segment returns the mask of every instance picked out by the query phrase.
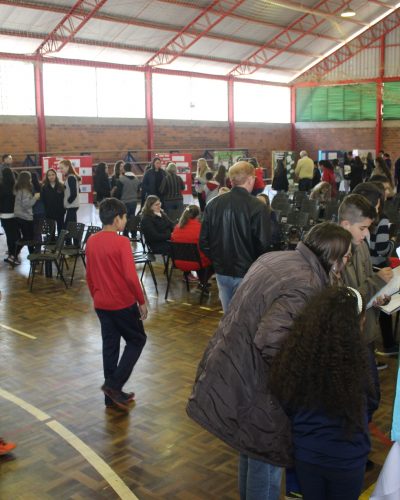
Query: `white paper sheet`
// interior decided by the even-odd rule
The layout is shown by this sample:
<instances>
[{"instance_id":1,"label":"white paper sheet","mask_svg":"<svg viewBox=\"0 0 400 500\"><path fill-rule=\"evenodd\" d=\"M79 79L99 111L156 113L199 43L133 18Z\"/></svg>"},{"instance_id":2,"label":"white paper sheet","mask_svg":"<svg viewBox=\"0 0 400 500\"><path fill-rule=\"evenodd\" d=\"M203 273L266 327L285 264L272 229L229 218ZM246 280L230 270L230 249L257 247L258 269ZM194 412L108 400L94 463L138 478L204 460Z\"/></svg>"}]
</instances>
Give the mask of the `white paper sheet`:
<instances>
[{"instance_id":1,"label":"white paper sheet","mask_svg":"<svg viewBox=\"0 0 400 500\"><path fill-rule=\"evenodd\" d=\"M400 476L399 472L400 468L400 443L395 441L386 459L382 470L377 481L375 489L370 498L370 500L399 500L400 496Z\"/></svg>"},{"instance_id":2,"label":"white paper sheet","mask_svg":"<svg viewBox=\"0 0 400 500\"><path fill-rule=\"evenodd\" d=\"M400 288L400 266L393 270L393 277L390 282L385 285L382 289L373 296L367 305L367 309L373 306L373 302L379 297L384 295L391 296L399 292Z\"/></svg>"}]
</instances>

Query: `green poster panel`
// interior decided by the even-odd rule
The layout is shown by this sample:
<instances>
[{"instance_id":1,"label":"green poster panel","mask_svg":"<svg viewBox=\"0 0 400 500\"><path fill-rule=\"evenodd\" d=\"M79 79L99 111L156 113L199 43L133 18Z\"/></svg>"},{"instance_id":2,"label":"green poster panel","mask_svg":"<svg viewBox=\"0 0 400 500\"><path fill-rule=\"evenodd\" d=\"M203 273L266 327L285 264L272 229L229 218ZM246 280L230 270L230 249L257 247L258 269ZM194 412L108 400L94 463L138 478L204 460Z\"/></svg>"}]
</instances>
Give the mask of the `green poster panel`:
<instances>
[{"instance_id":1,"label":"green poster panel","mask_svg":"<svg viewBox=\"0 0 400 500\"><path fill-rule=\"evenodd\" d=\"M400 120L400 82L389 82L384 84L383 97L383 120Z\"/></svg>"},{"instance_id":2,"label":"green poster panel","mask_svg":"<svg viewBox=\"0 0 400 500\"><path fill-rule=\"evenodd\" d=\"M340 121L344 120L344 86L333 86L328 88L327 97L328 101L327 110L327 121Z\"/></svg>"},{"instance_id":3,"label":"green poster panel","mask_svg":"<svg viewBox=\"0 0 400 500\"><path fill-rule=\"evenodd\" d=\"M317 122L323 121L327 121L328 109L327 110L328 100L328 87L317 87L313 89L312 102L312 121Z\"/></svg>"},{"instance_id":4,"label":"green poster panel","mask_svg":"<svg viewBox=\"0 0 400 500\"><path fill-rule=\"evenodd\" d=\"M297 88L296 91L296 122L307 122L312 121L312 98L313 92L312 94L313 88Z\"/></svg>"}]
</instances>

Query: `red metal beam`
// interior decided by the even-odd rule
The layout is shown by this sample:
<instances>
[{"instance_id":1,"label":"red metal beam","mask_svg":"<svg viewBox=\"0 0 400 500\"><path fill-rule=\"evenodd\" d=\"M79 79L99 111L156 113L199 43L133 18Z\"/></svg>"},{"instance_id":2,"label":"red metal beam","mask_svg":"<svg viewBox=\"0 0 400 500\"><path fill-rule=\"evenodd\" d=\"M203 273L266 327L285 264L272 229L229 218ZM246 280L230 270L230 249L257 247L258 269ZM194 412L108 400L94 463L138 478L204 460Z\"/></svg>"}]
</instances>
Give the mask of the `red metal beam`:
<instances>
[{"instance_id":1,"label":"red metal beam","mask_svg":"<svg viewBox=\"0 0 400 500\"><path fill-rule=\"evenodd\" d=\"M105 4L107 0L78 0L70 10L63 18L54 29L39 46L36 52L39 54L43 55L60 51L79 31L101 7Z\"/></svg>"},{"instance_id":2,"label":"red metal beam","mask_svg":"<svg viewBox=\"0 0 400 500\"><path fill-rule=\"evenodd\" d=\"M182 55L205 34L209 32L214 27L244 2L244 0L214 0L209 6L201 11L197 16L166 44L160 49L147 61L146 66L156 66L165 64L169 64ZM191 33L191 28L199 32L196 36ZM211 12L212 9L219 12L216 14Z\"/></svg>"},{"instance_id":3,"label":"red metal beam","mask_svg":"<svg viewBox=\"0 0 400 500\"><path fill-rule=\"evenodd\" d=\"M233 78L229 78L227 83L228 87L228 113L229 135L229 148L231 149L235 148L235 131L234 108L234 82Z\"/></svg>"},{"instance_id":4,"label":"red metal beam","mask_svg":"<svg viewBox=\"0 0 400 500\"><path fill-rule=\"evenodd\" d=\"M147 140L148 160L151 161L154 148L154 130L153 107L152 79L152 73L149 67L145 72L145 107L147 130Z\"/></svg>"},{"instance_id":5,"label":"red metal beam","mask_svg":"<svg viewBox=\"0 0 400 500\"><path fill-rule=\"evenodd\" d=\"M34 63L35 93L35 102L37 123L38 133L38 149L40 157L44 156L47 149L46 140L46 127L45 120L44 103L43 80L43 72L42 63L40 60L36 60Z\"/></svg>"},{"instance_id":6,"label":"red metal beam","mask_svg":"<svg viewBox=\"0 0 400 500\"><path fill-rule=\"evenodd\" d=\"M253 53L230 71L230 74L236 76L241 75L252 74L258 70L267 66L269 62L306 36L316 30L319 26L325 22L325 19L319 19L315 16L310 14L305 14L291 23L283 30ZM335 9L333 13L341 12L350 2L350 0L342 0L339 4L335 4ZM315 7L325 7L329 13L330 4L330 0L321 0ZM293 34L292 28L298 26L303 27L302 34ZM273 51L270 49L279 49Z\"/></svg>"},{"instance_id":7,"label":"red metal beam","mask_svg":"<svg viewBox=\"0 0 400 500\"><path fill-rule=\"evenodd\" d=\"M291 149L292 151L296 151L296 89L293 87L291 87Z\"/></svg>"},{"instance_id":8,"label":"red metal beam","mask_svg":"<svg viewBox=\"0 0 400 500\"><path fill-rule=\"evenodd\" d=\"M386 35L396 28L400 26L400 8L398 8L367 30L340 48L318 63L298 78L295 83L309 79L321 81L324 76L366 48L377 42L381 37Z\"/></svg>"},{"instance_id":9,"label":"red metal beam","mask_svg":"<svg viewBox=\"0 0 400 500\"><path fill-rule=\"evenodd\" d=\"M164 31L176 33L180 31L182 27L136 19L128 18L124 16L119 16L97 12L92 18L104 21L117 23L121 24L146 28L153 30ZM0 5L6 5L22 7L27 9L38 10L44 12L52 12L64 14L68 13L69 9L63 6L32 2L31 1L25 2L21 0L0 0ZM245 38L229 37L220 34L208 33L204 37L220 41L255 47L261 46L257 41ZM320 58L321 54L312 53L300 50L288 50L288 53L310 57ZM199 31L191 30L192 35L198 35ZM37 38L44 38L42 35ZM275 27L281 28L279 25ZM143 51L146 49L141 47ZM94 45L93 40L91 44ZM151 52L154 50L148 50Z\"/></svg>"},{"instance_id":10,"label":"red metal beam","mask_svg":"<svg viewBox=\"0 0 400 500\"><path fill-rule=\"evenodd\" d=\"M256 17L239 14L234 12L230 13L228 17L236 19L245 22L255 23L265 27L275 29L282 30L286 28L286 26L274 23L268 22ZM328 35L316 33L311 33L308 35L317 38L325 39L339 43L342 41L340 38L334 37ZM188 8L199 10L200 7L182 0L182 1L179 0L179 5L183 7ZM305 32L300 29L294 28L290 31L301 34ZM166 3L170 4L172 0L156 0L159 2ZM172 2L176 4L178 2ZM2 0L0 2L2 4Z\"/></svg>"}]
</instances>

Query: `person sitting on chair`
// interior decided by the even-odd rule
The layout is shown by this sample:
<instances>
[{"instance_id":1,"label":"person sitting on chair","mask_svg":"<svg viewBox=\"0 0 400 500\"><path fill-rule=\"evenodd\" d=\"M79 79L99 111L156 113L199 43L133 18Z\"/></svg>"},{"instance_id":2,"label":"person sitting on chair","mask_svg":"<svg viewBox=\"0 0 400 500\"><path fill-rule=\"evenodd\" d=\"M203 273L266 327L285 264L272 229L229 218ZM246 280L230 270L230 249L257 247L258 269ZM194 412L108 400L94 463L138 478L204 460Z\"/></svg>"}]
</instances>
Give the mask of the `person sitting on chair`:
<instances>
[{"instance_id":1,"label":"person sitting on chair","mask_svg":"<svg viewBox=\"0 0 400 500\"><path fill-rule=\"evenodd\" d=\"M177 225L174 229L171 236L171 241L179 243L190 243L197 244L201 262L201 266L195 262L183 261L179 260L175 262L177 267L186 273L192 271L196 271L199 278L202 282L206 283L214 271L211 262L199 248L199 242L201 227L201 223L199 219L200 213L200 208L196 205L188 205L184 211ZM188 280L191 281L197 281L197 279L193 279L191 274L187 274Z\"/></svg>"},{"instance_id":2,"label":"person sitting on chair","mask_svg":"<svg viewBox=\"0 0 400 500\"><path fill-rule=\"evenodd\" d=\"M149 247L152 253L168 255L169 251L169 247L168 240L170 239L172 231L174 227L173 223L161 208L161 202L159 197L154 195L149 195L146 200L142 211L141 230L145 238L146 243Z\"/></svg>"}]
</instances>

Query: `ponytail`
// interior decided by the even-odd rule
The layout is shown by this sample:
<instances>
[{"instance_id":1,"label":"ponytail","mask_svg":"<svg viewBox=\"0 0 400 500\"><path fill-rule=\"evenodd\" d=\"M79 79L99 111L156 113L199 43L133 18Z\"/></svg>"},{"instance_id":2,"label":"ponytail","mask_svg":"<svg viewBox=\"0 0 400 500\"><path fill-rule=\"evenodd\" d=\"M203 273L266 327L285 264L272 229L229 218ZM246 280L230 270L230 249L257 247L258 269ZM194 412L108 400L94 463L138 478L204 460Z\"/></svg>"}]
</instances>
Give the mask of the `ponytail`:
<instances>
[{"instance_id":1,"label":"ponytail","mask_svg":"<svg viewBox=\"0 0 400 500\"><path fill-rule=\"evenodd\" d=\"M196 205L188 205L185 209L181 216L179 220L178 225L180 228L184 228L187 224L189 220L194 219L198 217L200 213L200 208Z\"/></svg>"}]
</instances>

